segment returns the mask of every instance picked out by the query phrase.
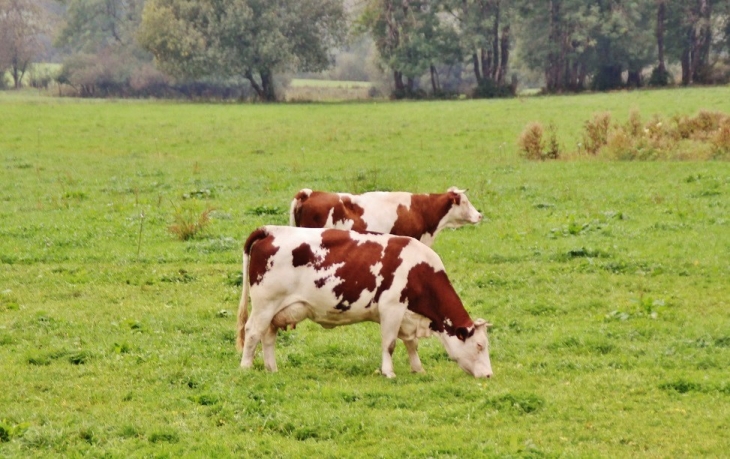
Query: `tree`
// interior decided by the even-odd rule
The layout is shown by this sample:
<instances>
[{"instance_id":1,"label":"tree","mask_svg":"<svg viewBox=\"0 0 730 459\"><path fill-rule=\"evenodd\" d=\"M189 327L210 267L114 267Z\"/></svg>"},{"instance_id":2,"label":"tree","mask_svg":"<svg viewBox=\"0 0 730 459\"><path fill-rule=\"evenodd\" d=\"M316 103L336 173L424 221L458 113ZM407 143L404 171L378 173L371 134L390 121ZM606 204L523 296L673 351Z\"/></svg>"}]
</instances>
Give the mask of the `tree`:
<instances>
[{"instance_id":1,"label":"tree","mask_svg":"<svg viewBox=\"0 0 730 459\"><path fill-rule=\"evenodd\" d=\"M136 41L136 34L140 24L145 0L68 0L64 24L56 37L55 44L67 51L57 82L73 87L82 97L148 95L153 87L159 89L167 85L164 76L153 68L152 55L142 49Z\"/></svg>"},{"instance_id":2,"label":"tree","mask_svg":"<svg viewBox=\"0 0 730 459\"><path fill-rule=\"evenodd\" d=\"M278 72L324 70L330 63L330 50L341 41L344 34L344 13L341 2L336 0L302 0L294 2L282 0L149 0L145 7L138 38L143 47L153 54L158 65L166 72L178 78L199 78L208 76L231 77L242 77L248 80L260 99L267 101L275 101L274 74Z\"/></svg>"},{"instance_id":3,"label":"tree","mask_svg":"<svg viewBox=\"0 0 730 459\"><path fill-rule=\"evenodd\" d=\"M21 87L22 79L32 62L44 49L39 37L48 30L49 26L43 11L38 2L31 0L0 0L0 76L9 68L15 89Z\"/></svg>"},{"instance_id":4,"label":"tree","mask_svg":"<svg viewBox=\"0 0 730 459\"><path fill-rule=\"evenodd\" d=\"M525 0L519 8L521 20L519 35L523 42L521 49L524 58L532 68L543 68L548 92L574 91L584 89L589 80L594 89L605 90L624 86L623 73L628 72L628 85L641 86L641 69L654 61L653 46L652 21L649 15L651 5L648 0L594 0L587 2L580 0L551 0L537 5Z\"/></svg>"},{"instance_id":5,"label":"tree","mask_svg":"<svg viewBox=\"0 0 730 459\"><path fill-rule=\"evenodd\" d=\"M627 71L627 78L626 85L635 87L642 86L641 71L645 66L657 61L653 48L652 18L650 13L653 8L653 3L645 0L626 1L622 0L598 1L595 9L599 18L596 29L592 34L596 37L595 58L592 88L600 90L616 89L624 86L621 73Z\"/></svg>"},{"instance_id":6,"label":"tree","mask_svg":"<svg viewBox=\"0 0 730 459\"><path fill-rule=\"evenodd\" d=\"M509 60L512 38L511 32L512 2L504 0L449 0L444 2L446 10L458 21L463 54L469 56L477 83L477 92L487 96L494 96L504 92L503 88L507 87L505 82L509 66Z\"/></svg>"},{"instance_id":7,"label":"tree","mask_svg":"<svg viewBox=\"0 0 730 459\"><path fill-rule=\"evenodd\" d=\"M530 68L543 70L545 77L545 91L552 92L575 91L584 88L586 80L591 69L589 65L596 45L596 38L593 33L600 19L595 7L581 0L553 0L543 3L538 3L525 0L520 3L518 10L520 19L518 35L522 43L520 49L521 57Z\"/></svg>"},{"instance_id":8,"label":"tree","mask_svg":"<svg viewBox=\"0 0 730 459\"><path fill-rule=\"evenodd\" d=\"M73 51L94 54L108 48L124 48L128 49L136 47L135 35L141 21L141 15L145 0L69 0L67 9L65 26L61 29L56 39L56 46L69 48Z\"/></svg>"}]
</instances>

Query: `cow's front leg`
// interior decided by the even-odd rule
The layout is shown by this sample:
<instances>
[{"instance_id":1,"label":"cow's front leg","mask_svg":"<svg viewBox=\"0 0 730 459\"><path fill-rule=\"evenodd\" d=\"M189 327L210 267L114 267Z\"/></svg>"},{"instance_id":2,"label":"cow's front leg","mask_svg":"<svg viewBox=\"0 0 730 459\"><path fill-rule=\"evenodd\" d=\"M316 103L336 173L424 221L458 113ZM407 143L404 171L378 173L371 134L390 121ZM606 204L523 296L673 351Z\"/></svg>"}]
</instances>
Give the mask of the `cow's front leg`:
<instances>
[{"instance_id":1,"label":"cow's front leg","mask_svg":"<svg viewBox=\"0 0 730 459\"><path fill-rule=\"evenodd\" d=\"M275 356L275 344L278 328L271 324L263 337L262 343L263 349L263 357L265 368L272 372L277 372L277 366Z\"/></svg>"},{"instance_id":2,"label":"cow's front leg","mask_svg":"<svg viewBox=\"0 0 730 459\"><path fill-rule=\"evenodd\" d=\"M388 317L383 317L381 312L381 334L382 356L381 373L388 378L392 378L396 377L393 367L392 355L394 351L400 325L400 321L396 320L388 320Z\"/></svg>"},{"instance_id":3,"label":"cow's front leg","mask_svg":"<svg viewBox=\"0 0 730 459\"><path fill-rule=\"evenodd\" d=\"M403 340L408 353L409 361L413 373L423 373L424 371L421 361L417 352L418 344L418 340L415 338L411 340Z\"/></svg>"}]
</instances>

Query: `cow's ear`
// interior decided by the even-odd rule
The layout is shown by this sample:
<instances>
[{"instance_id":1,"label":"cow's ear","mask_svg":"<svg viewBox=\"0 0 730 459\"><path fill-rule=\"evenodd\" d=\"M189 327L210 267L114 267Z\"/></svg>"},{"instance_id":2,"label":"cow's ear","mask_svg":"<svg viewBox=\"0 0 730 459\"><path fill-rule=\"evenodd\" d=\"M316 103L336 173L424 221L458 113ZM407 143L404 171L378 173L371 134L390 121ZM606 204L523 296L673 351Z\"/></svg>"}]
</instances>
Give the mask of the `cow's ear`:
<instances>
[{"instance_id":1,"label":"cow's ear","mask_svg":"<svg viewBox=\"0 0 730 459\"><path fill-rule=\"evenodd\" d=\"M483 327L486 329L493 326L492 325L483 319L479 318L474 321L476 328Z\"/></svg>"},{"instance_id":2,"label":"cow's ear","mask_svg":"<svg viewBox=\"0 0 730 459\"><path fill-rule=\"evenodd\" d=\"M456 191L449 191L448 193L448 197L451 203L455 205L459 205L461 201L461 195Z\"/></svg>"}]
</instances>

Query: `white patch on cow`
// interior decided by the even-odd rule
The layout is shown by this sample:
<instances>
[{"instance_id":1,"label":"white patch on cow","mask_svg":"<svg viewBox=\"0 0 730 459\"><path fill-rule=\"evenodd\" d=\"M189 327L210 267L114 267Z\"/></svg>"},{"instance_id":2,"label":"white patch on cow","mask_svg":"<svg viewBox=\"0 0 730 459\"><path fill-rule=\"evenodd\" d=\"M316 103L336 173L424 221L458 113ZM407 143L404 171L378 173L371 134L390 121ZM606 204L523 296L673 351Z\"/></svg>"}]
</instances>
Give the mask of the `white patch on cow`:
<instances>
[{"instance_id":1,"label":"white patch on cow","mask_svg":"<svg viewBox=\"0 0 730 459\"><path fill-rule=\"evenodd\" d=\"M377 262L376 264L370 267L370 271L374 276L376 279L376 291L380 286L384 278L381 273L382 271L383 266L382 262Z\"/></svg>"},{"instance_id":2,"label":"white patch on cow","mask_svg":"<svg viewBox=\"0 0 730 459\"><path fill-rule=\"evenodd\" d=\"M445 228L458 228L467 224L474 224L478 223L482 220L483 216L470 202L466 195L464 190L460 190L455 187L451 187L447 192L454 192L460 195L460 203L451 207L447 213L441 220L439 223L438 230Z\"/></svg>"},{"instance_id":3,"label":"white patch on cow","mask_svg":"<svg viewBox=\"0 0 730 459\"><path fill-rule=\"evenodd\" d=\"M453 327L453 324L450 318L446 317L445 317L443 321L444 325L446 325L448 327Z\"/></svg>"},{"instance_id":4,"label":"white patch on cow","mask_svg":"<svg viewBox=\"0 0 730 459\"><path fill-rule=\"evenodd\" d=\"M376 232L387 233L391 231L398 217L397 213L398 207L402 205L409 209L411 204L411 194L406 192L369 192L361 195L351 196L353 203L364 209L362 218L367 226L367 230Z\"/></svg>"},{"instance_id":5,"label":"white patch on cow","mask_svg":"<svg viewBox=\"0 0 730 459\"><path fill-rule=\"evenodd\" d=\"M354 220L348 219L338 220L336 223L334 220L334 213L335 209L331 208L329 211L328 216L325 223L324 228L331 228L347 230L351 230L354 224Z\"/></svg>"}]
</instances>

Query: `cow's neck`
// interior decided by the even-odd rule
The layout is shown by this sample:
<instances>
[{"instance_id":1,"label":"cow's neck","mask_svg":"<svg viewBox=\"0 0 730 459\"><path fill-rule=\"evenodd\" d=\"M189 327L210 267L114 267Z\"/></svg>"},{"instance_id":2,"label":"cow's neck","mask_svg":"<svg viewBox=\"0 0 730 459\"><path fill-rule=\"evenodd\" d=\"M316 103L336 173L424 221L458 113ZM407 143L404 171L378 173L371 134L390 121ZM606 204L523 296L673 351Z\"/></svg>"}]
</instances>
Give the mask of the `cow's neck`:
<instances>
[{"instance_id":1,"label":"cow's neck","mask_svg":"<svg viewBox=\"0 0 730 459\"><path fill-rule=\"evenodd\" d=\"M447 219L445 218L451 208L452 203L447 194L431 194L427 195L413 195L412 200L411 207L415 209L422 215L424 228L422 233L430 235L430 242L432 242L438 232L445 228ZM423 240L424 243L430 244Z\"/></svg>"},{"instance_id":2,"label":"cow's neck","mask_svg":"<svg viewBox=\"0 0 730 459\"><path fill-rule=\"evenodd\" d=\"M401 301L407 301L409 310L426 317L431 321L430 327L434 332L445 333L452 336L456 335L461 328L468 330L472 329L473 323L462 303L452 286L443 270L436 271L429 263L420 263L409 270L407 285L401 295Z\"/></svg>"}]
</instances>

